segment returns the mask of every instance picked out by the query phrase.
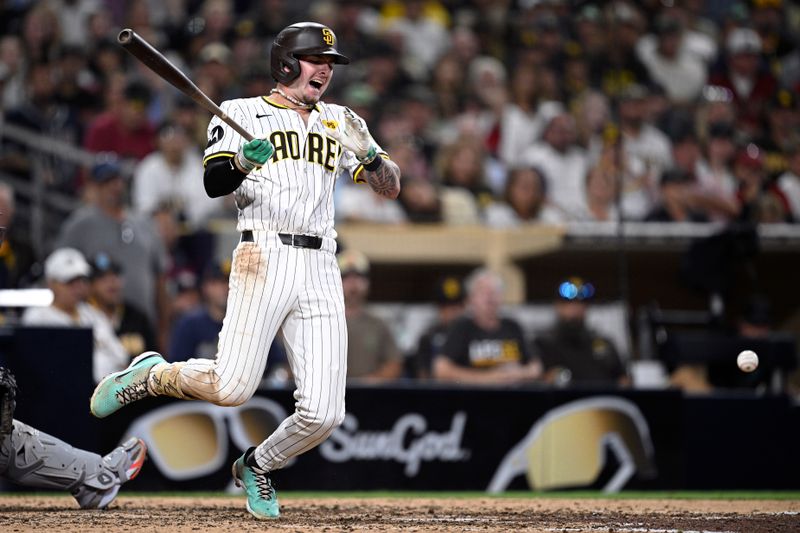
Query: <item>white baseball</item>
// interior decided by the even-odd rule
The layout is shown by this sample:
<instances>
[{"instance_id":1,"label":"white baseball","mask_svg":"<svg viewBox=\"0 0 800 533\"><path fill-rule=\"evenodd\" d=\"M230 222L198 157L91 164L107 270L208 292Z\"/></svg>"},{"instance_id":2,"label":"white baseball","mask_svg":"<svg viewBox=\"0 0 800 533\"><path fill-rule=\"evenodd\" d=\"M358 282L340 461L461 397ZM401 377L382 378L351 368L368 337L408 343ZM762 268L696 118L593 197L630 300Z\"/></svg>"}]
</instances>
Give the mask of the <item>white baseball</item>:
<instances>
[{"instance_id":1,"label":"white baseball","mask_svg":"<svg viewBox=\"0 0 800 533\"><path fill-rule=\"evenodd\" d=\"M758 367L759 361L758 357L756 353L750 350L743 350L737 357L737 364L740 369L745 372L752 372Z\"/></svg>"}]
</instances>

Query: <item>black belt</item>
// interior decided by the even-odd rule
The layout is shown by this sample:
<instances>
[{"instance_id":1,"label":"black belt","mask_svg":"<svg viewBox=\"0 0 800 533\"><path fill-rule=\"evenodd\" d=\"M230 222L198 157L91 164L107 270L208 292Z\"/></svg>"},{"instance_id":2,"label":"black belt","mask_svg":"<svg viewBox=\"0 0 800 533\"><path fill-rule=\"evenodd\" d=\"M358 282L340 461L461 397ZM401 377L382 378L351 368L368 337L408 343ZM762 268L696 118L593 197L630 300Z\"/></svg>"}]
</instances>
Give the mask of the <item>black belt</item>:
<instances>
[{"instance_id":1,"label":"black belt","mask_svg":"<svg viewBox=\"0 0 800 533\"><path fill-rule=\"evenodd\" d=\"M279 233L278 236L283 244L297 247L313 249L320 249L322 246L323 239L320 237L306 235ZM249 230L242 231L241 242L254 242L253 232Z\"/></svg>"}]
</instances>

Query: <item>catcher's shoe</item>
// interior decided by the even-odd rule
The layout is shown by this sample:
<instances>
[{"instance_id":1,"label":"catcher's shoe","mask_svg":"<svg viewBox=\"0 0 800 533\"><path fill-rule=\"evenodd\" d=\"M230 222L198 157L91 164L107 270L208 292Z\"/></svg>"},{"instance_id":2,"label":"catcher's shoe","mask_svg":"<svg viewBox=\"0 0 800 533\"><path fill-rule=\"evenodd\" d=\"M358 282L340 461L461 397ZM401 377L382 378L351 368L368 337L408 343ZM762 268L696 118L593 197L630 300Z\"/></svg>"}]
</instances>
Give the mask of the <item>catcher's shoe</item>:
<instances>
[{"instance_id":1,"label":"catcher's shoe","mask_svg":"<svg viewBox=\"0 0 800 533\"><path fill-rule=\"evenodd\" d=\"M235 461L232 467L232 471L236 486L244 487L247 497L247 510L258 519L269 519L278 518L280 514L280 508L276 492L271 483L266 471L248 464L245 457L255 448L252 448Z\"/></svg>"},{"instance_id":2,"label":"catcher's shoe","mask_svg":"<svg viewBox=\"0 0 800 533\"><path fill-rule=\"evenodd\" d=\"M166 362L158 352L149 351L141 354L132 360L129 366L124 370L112 373L102 379L95 389L90 401L90 410L95 417L103 418L115 412L127 404L137 401L150 395L147 384L150 369L157 364Z\"/></svg>"},{"instance_id":3,"label":"catcher's shoe","mask_svg":"<svg viewBox=\"0 0 800 533\"><path fill-rule=\"evenodd\" d=\"M135 478L140 471L144 462L147 449L143 440L134 437L129 439L102 458L102 469L85 478L81 485L71 492L82 509L105 509L115 498L122 484Z\"/></svg>"}]
</instances>

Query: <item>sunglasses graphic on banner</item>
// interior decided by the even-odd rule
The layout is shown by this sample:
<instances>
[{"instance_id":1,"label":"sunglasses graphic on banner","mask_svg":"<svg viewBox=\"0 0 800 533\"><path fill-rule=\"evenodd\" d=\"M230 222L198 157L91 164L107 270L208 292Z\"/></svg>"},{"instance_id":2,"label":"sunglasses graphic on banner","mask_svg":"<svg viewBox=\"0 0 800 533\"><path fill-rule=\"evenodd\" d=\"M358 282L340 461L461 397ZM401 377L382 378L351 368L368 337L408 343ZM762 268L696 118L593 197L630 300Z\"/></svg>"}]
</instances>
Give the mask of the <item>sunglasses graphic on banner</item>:
<instances>
[{"instance_id":1,"label":"sunglasses graphic on banner","mask_svg":"<svg viewBox=\"0 0 800 533\"><path fill-rule=\"evenodd\" d=\"M286 411L277 403L266 398L254 397L243 405L232 407L223 407L201 402L179 402L156 409L138 418L130 425L123 440L131 436L142 438L147 444L149 457L165 477L178 481L201 477L212 473L223 467L228 459L229 440L242 452L263 442L287 416Z\"/></svg>"},{"instance_id":2,"label":"sunglasses graphic on banner","mask_svg":"<svg viewBox=\"0 0 800 533\"><path fill-rule=\"evenodd\" d=\"M606 465L607 451L614 455L620 465L602 489L606 492L618 492L634 474L642 478L655 476L654 451L647 422L637 406L628 400L616 397L595 397L568 403L548 412L536 422L526 436L505 455L486 490L491 493L503 492L518 475L525 474L531 490L546 490L586 487L596 482Z\"/></svg>"}]
</instances>

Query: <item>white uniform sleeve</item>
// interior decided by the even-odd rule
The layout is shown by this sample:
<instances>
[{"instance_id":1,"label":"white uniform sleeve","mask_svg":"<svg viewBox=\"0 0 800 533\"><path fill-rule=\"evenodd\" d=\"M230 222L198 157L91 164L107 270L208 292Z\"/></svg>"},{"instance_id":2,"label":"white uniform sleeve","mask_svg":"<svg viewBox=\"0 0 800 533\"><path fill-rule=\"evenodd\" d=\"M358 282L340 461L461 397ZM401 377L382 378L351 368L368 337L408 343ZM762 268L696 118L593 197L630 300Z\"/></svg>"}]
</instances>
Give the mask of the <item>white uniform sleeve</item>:
<instances>
[{"instance_id":1,"label":"white uniform sleeve","mask_svg":"<svg viewBox=\"0 0 800 533\"><path fill-rule=\"evenodd\" d=\"M210 122L207 131L208 142L204 152L203 165L206 166L209 160L219 157L231 157L237 153L242 145L246 142L241 135L215 115ZM250 131L250 118L246 116L239 105L234 101L224 101L220 106L221 110L227 114L245 129Z\"/></svg>"},{"instance_id":2,"label":"white uniform sleeve","mask_svg":"<svg viewBox=\"0 0 800 533\"><path fill-rule=\"evenodd\" d=\"M345 149L341 157L340 167L347 171L351 175L354 182L359 183L366 183L366 180L360 175L364 169L363 165L359 162L354 153L349 150ZM375 141L372 137L372 141L375 146L380 157L388 158L388 155ZM339 115L339 120L344 120L344 108L341 108ZM361 121L366 127L366 122L354 112L353 112L357 119Z\"/></svg>"}]
</instances>

